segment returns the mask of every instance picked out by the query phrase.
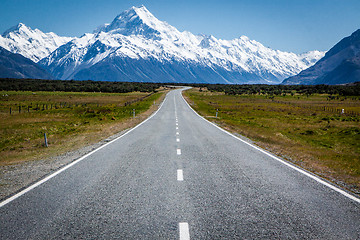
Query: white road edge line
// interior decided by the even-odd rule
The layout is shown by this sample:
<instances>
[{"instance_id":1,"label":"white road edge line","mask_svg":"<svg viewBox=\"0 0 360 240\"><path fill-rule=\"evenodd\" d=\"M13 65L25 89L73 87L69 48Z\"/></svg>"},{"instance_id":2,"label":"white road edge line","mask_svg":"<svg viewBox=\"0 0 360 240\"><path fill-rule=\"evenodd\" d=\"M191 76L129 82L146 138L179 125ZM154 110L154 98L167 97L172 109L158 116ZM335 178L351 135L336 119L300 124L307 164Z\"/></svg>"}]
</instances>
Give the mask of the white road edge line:
<instances>
[{"instance_id":1,"label":"white road edge line","mask_svg":"<svg viewBox=\"0 0 360 240\"><path fill-rule=\"evenodd\" d=\"M183 175L183 170L182 169L178 169L177 172L177 180L179 181L183 181L184 180Z\"/></svg>"},{"instance_id":2,"label":"white road edge line","mask_svg":"<svg viewBox=\"0 0 360 240\"><path fill-rule=\"evenodd\" d=\"M46 177L28 187L14 195L0 202L0 208L11 202L16 199L35 188L51 179L52 178L64 171L78 163L91 155L105 147L114 142L125 136L146 122L156 115L162 107L164 103L167 99L169 93L168 93L156 112L155 112L150 116L146 119L137 125L120 136L105 144L90 152L76 160L68 164L62 168Z\"/></svg>"},{"instance_id":3,"label":"white road edge line","mask_svg":"<svg viewBox=\"0 0 360 240\"><path fill-rule=\"evenodd\" d=\"M190 240L189 227L188 223L186 222L180 222L179 225L179 239L182 240Z\"/></svg>"},{"instance_id":4,"label":"white road edge line","mask_svg":"<svg viewBox=\"0 0 360 240\"><path fill-rule=\"evenodd\" d=\"M177 149L177 155L181 155L181 149Z\"/></svg>"},{"instance_id":5,"label":"white road edge line","mask_svg":"<svg viewBox=\"0 0 360 240\"><path fill-rule=\"evenodd\" d=\"M258 147L252 144L247 142L240 138L225 130L206 119L197 113L186 101L183 96L181 90L180 94L183 100L190 109L198 116L215 127L229 135L244 143L257 150L280 162L285 165L311 178L319 183L324 185L341 194L348 198L349 198L358 203L360 203L360 199L355 196L350 194L343 190L337 187L306 171L279 158L274 156L273 155Z\"/></svg>"}]
</instances>

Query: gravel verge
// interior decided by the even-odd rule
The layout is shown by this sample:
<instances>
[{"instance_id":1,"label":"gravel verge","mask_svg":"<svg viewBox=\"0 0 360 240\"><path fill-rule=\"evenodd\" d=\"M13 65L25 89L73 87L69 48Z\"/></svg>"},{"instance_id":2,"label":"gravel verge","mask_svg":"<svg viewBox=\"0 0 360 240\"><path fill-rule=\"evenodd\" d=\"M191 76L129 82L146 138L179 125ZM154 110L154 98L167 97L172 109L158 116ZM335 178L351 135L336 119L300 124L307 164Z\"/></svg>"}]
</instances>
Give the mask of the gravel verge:
<instances>
[{"instance_id":1,"label":"gravel verge","mask_svg":"<svg viewBox=\"0 0 360 240\"><path fill-rule=\"evenodd\" d=\"M122 123L125 129L102 140L96 143L85 146L75 150L69 151L63 154L49 158L23 162L15 164L0 166L0 201L4 200L21 191L29 186L51 174L57 170L76 160L99 147L126 133L128 131L148 118L151 114L157 110L161 103L154 105L149 109L143 113L137 116L135 122L129 121ZM164 94L158 101L163 102L166 94Z\"/></svg>"},{"instance_id":2,"label":"gravel verge","mask_svg":"<svg viewBox=\"0 0 360 240\"><path fill-rule=\"evenodd\" d=\"M0 167L0 199L3 200L22 190L37 181L49 175L57 170L74 161L97 148L118 137L130 130L129 128L111 136L101 141L91 145L89 145L79 149L67 152L64 154L53 157L46 159L24 162L17 164L8 165Z\"/></svg>"}]
</instances>

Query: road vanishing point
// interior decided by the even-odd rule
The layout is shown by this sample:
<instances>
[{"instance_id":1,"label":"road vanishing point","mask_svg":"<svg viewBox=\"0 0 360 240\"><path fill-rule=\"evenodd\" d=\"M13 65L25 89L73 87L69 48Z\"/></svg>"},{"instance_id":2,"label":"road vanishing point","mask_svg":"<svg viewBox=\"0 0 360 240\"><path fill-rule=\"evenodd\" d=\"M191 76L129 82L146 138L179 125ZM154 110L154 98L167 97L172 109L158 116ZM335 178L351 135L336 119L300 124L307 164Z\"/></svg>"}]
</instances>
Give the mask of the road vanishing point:
<instances>
[{"instance_id":1,"label":"road vanishing point","mask_svg":"<svg viewBox=\"0 0 360 240\"><path fill-rule=\"evenodd\" d=\"M169 92L157 112L140 124L113 141L109 142L0 203L0 239L198 239L360 239L360 199L353 195L221 129L201 117L190 108L181 95L182 88Z\"/></svg>"}]
</instances>

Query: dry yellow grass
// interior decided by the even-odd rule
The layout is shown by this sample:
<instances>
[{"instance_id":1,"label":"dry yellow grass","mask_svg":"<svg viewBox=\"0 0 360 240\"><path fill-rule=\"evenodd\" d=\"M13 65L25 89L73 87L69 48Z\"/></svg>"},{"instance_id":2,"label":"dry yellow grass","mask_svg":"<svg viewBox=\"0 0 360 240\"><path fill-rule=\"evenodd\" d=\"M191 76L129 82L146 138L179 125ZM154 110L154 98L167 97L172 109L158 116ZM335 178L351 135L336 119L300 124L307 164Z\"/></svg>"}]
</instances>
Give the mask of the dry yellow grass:
<instances>
[{"instance_id":1,"label":"dry yellow grass","mask_svg":"<svg viewBox=\"0 0 360 240\"><path fill-rule=\"evenodd\" d=\"M360 111L360 103L359 99L334 100L328 101L325 95L303 96L280 96L275 98L278 102L270 100L265 96L253 95L231 96L221 93L204 91L200 92L196 89L185 91L185 96L195 109L204 116L214 116L217 108L219 111L218 118L208 117L209 121L213 121L232 132L241 134L255 141L258 145L299 165L327 179L343 186L355 192L360 194L360 117L343 115L333 112L323 111L315 107L324 106L351 109L355 111Z\"/></svg>"},{"instance_id":2,"label":"dry yellow grass","mask_svg":"<svg viewBox=\"0 0 360 240\"><path fill-rule=\"evenodd\" d=\"M134 126L151 114L150 113L156 109L164 97L166 91L164 90L130 105L124 106L126 102L129 102L149 94L137 92L135 93L113 94L109 93L75 93L53 92L38 92L34 94L30 92L2 92L0 96L0 165L16 164L25 161L42 159L57 155L92 144L130 127ZM10 115L8 110L10 106L14 108L21 104L23 106L33 105L28 114L27 107L23 107L26 111L19 113L15 111ZM44 133L47 133L49 147L44 147ZM67 107L55 109L55 103L58 107L66 102ZM132 119L132 109L136 109L136 118ZM48 104L48 110L42 110L43 104ZM41 106L39 110L34 110L35 106ZM53 109L49 109L51 104L53 104Z\"/></svg>"}]
</instances>

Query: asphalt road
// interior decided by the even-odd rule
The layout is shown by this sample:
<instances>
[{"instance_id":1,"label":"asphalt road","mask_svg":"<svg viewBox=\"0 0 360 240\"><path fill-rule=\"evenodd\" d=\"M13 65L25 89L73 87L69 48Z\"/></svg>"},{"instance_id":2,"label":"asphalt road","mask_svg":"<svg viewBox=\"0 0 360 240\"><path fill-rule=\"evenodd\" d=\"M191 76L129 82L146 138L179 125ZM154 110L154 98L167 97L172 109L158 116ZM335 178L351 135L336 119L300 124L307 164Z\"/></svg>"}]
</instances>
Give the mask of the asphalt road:
<instances>
[{"instance_id":1,"label":"asphalt road","mask_svg":"<svg viewBox=\"0 0 360 240\"><path fill-rule=\"evenodd\" d=\"M32 189L0 204L0 239L190 239L360 239L360 200L355 197L348 196L301 172L271 156L241 141L221 130L199 117L184 101L180 89L169 93L159 111L149 119L125 135L90 154L61 172L49 177Z\"/></svg>"}]
</instances>

